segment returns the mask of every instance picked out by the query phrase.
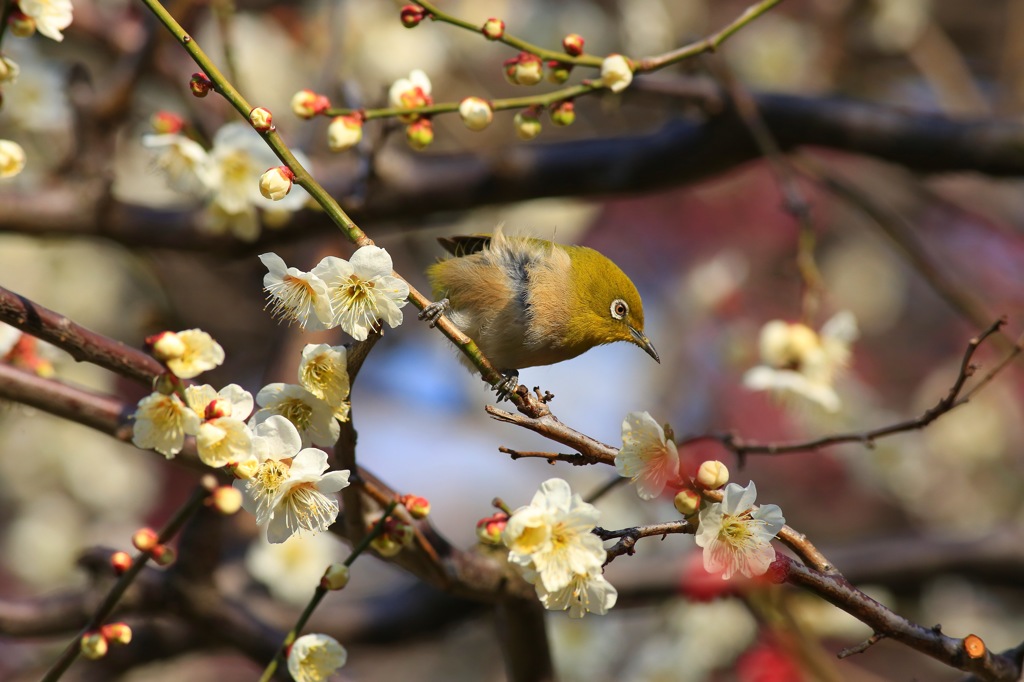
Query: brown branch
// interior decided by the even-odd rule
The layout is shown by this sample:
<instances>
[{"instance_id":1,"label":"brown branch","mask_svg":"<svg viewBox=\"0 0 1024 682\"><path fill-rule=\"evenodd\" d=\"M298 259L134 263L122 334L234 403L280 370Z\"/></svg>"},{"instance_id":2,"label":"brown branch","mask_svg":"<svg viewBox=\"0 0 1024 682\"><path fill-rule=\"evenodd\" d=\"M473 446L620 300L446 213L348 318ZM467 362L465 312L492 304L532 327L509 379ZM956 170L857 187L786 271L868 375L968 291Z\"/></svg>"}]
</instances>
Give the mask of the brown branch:
<instances>
[{"instance_id":1,"label":"brown branch","mask_svg":"<svg viewBox=\"0 0 1024 682\"><path fill-rule=\"evenodd\" d=\"M659 536L663 539L670 534L685 533L692 534L696 532L696 527L687 520L680 520L610 531L599 527L595 528L593 532L604 541L618 538L618 542L607 550L606 565L612 562L615 558L624 554L634 555L636 542L641 538Z\"/></svg>"},{"instance_id":2,"label":"brown branch","mask_svg":"<svg viewBox=\"0 0 1024 682\"><path fill-rule=\"evenodd\" d=\"M964 640L945 636L939 627L925 628L894 613L853 586L842 575L822 573L780 554L776 559L786 570L786 582L810 590L871 627L876 634L898 641L947 665L977 675L982 679L998 682L1016 681L1021 675L1020 663L1007 656L986 651L973 659L964 648Z\"/></svg>"},{"instance_id":3,"label":"brown branch","mask_svg":"<svg viewBox=\"0 0 1024 682\"><path fill-rule=\"evenodd\" d=\"M521 426L578 451L576 455L557 455L556 459L578 463L597 463L613 465L617 449L602 443L563 424L551 413L540 417L532 417L508 412L489 404L485 409L488 414L496 420Z\"/></svg>"},{"instance_id":4,"label":"brown branch","mask_svg":"<svg viewBox=\"0 0 1024 682\"><path fill-rule=\"evenodd\" d=\"M957 377L946 395L934 406L918 417L865 431L835 434L809 440L789 443L760 443L745 440L735 433L705 434L684 438L676 445L684 447L698 442L717 441L741 459L749 455L777 455L813 451L843 443L859 443L869 448L873 447L874 441L883 437L924 428L943 415L966 403L1022 352L1021 342L1017 343L1007 356L967 392L963 392L965 382L976 372L976 366L970 362L981 343L1001 329L1006 323L1006 318L1000 318L968 343Z\"/></svg>"},{"instance_id":5,"label":"brown branch","mask_svg":"<svg viewBox=\"0 0 1024 682\"><path fill-rule=\"evenodd\" d=\"M33 336L48 342L67 352L76 360L89 362L149 386L154 378L164 370L163 366L153 358L143 352L78 325L66 317L0 286L0 321L5 322Z\"/></svg>"}]
</instances>

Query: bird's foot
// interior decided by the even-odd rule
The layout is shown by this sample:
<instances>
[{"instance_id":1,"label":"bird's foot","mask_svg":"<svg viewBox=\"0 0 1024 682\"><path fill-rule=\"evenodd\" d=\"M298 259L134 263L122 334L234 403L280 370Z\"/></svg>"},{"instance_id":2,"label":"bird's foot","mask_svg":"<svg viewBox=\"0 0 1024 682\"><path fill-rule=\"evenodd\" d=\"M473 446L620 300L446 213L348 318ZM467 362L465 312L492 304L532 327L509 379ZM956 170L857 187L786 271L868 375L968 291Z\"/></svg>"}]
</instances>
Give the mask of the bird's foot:
<instances>
[{"instance_id":1,"label":"bird's foot","mask_svg":"<svg viewBox=\"0 0 1024 682\"><path fill-rule=\"evenodd\" d=\"M516 390L518 386L518 379L519 375L517 370L507 370L502 372L503 378L492 386L497 394L497 400L499 403L505 400L509 400L511 396Z\"/></svg>"},{"instance_id":2,"label":"bird's foot","mask_svg":"<svg viewBox=\"0 0 1024 682\"><path fill-rule=\"evenodd\" d=\"M417 317L421 320L428 320L430 329L436 327L437 323L442 316L450 312L451 306L448 297L441 300L430 304L421 311Z\"/></svg>"}]
</instances>

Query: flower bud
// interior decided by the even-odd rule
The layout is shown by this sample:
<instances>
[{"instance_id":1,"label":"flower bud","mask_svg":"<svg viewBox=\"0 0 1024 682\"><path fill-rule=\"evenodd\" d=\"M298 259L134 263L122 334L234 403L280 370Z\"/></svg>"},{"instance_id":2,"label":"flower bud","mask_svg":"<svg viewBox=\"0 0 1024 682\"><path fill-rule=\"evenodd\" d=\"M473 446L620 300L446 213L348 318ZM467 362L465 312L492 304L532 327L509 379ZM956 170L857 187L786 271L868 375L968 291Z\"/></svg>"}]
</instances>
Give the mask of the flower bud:
<instances>
[{"instance_id":1,"label":"flower bud","mask_svg":"<svg viewBox=\"0 0 1024 682\"><path fill-rule=\"evenodd\" d=\"M213 88L213 84L205 74L198 72L192 75L189 85L192 93L196 98L205 98Z\"/></svg>"},{"instance_id":2,"label":"flower bud","mask_svg":"<svg viewBox=\"0 0 1024 682\"><path fill-rule=\"evenodd\" d=\"M185 120L180 115L167 111L158 111L151 116L150 121L151 128L158 134L171 134L181 132L185 127Z\"/></svg>"},{"instance_id":3,"label":"flower bud","mask_svg":"<svg viewBox=\"0 0 1024 682\"><path fill-rule=\"evenodd\" d=\"M402 545L393 539L385 535L381 535L374 538L371 542L371 546L381 557L388 558L395 556L400 553L402 549Z\"/></svg>"},{"instance_id":4,"label":"flower bud","mask_svg":"<svg viewBox=\"0 0 1024 682\"><path fill-rule=\"evenodd\" d=\"M683 489L676 494L673 500L674 507L678 512L684 516L689 516L695 513L699 509L701 501L701 496L693 490L687 489Z\"/></svg>"},{"instance_id":5,"label":"flower bud","mask_svg":"<svg viewBox=\"0 0 1024 682\"><path fill-rule=\"evenodd\" d=\"M23 169L26 163L26 155L24 150L18 143L8 140L4 140L0 139L0 179L4 179L13 177L19 174Z\"/></svg>"},{"instance_id":6,"label":"flower bud","mask_svg":"<svg viewBox=\"0 0 1024 682\"><path fill-rule=\"evenodd\" d=\"M17 63L10 59L1 55L0 56L0 83L15 82L20 71L20 68Z\"/></svg>"},{"instance_id":7,"label":"flower bud","mask_svg":"<svg viewBox=\"0 0 1024 682\"><path fill-rule=\"evenodd\" d=\"M571 56L578 56L582 54L584 50L584 39L579 35L574 33L566 35L563 39L562 45L565 52Z\"/></svg>"},{"instance_id":8,"label":"flower bud","mask_svg":"<svg viewBox=\"0 0 1024 682\"><path fill-rule=\"evenodd\" d=\"M218 486L211 494L210 498L211 506L219 513L226 516L232 515L239 511L242 505L242 492L232 486Z\"/></svg>"},{"instance_id":9,"label":"flower bud","mask_svg":"<svg viewBox=\"0 0 1024 682\"><path fill-rule=\"evenodd\" d=\"M308 89L297 91L293 96L290 104L293 112L299 117L305 119L309 119L322 113L330 107L329 99L325 96Z\"/></svg>"},{"instance_id":10,"label":"flower bud","mask_svg":"<svg viewBox=\"0 0 1024 682\"><path fill-rule=\"evenodd\" d=\"M503 512L498 512L491 516L481 519L476 526L476 532L478 540L483 544L496 545L502 544L502 534L507 524L509 516Z\"/></svg>"},{"instance_id":11,"label":"flower bud","mask_svg":"<svg viewBox=\"0 0 1024 682\"><path fill-rule=\"evenodd\" d=\"M417 151L423 150L433 142L434 136L432 122L428 119L420 119L406 126L406 139L411 148Z\"/></svg>"},{"instance_id":12,"label":"flower bud","mask_svg":"<svg viewBox=\"0 0 1024 682\"><path fill-rule=\"evenodd\" d=\"M132 538L132 543L139 551L151 551L158 545L158 534L152 529L147 527L137 530Z\"/></svg>"},{"instance_id":13,"label":"flower bud","mask_svg":"<svg viewBox=\"0 0 1024 682\"><path fill-rule=\"evenodd\" d=\"M130 643L132 638L132 632L130 627L126 623L120 622L107 624L101 627L100 632L110 643L120 645L126 645Z\"/></svg>"},{"instance_id":14,"label":"flower bud","mask_svg":"<svg viewBox=\"0 0 1024 682\"><path fill-rule=\"evenodd\" d=\"M249 120L254 129L260 132L269 132L273 127L273 121L271 112L263 107L254 107L249 115Z\"/></svg>"},{"instance_id":15,"label":"flower bud","mask_svg":"<svg viewBox=\"0 0 1024 682\"><path fill-rule=\"evenodd\" d=\"M465 126L473 131L480 131L487 127L493 120L493 111L489 102L478 97L467 97L460 102L459 109L459 113Z\"/></svg>"},{"instance_id":16,"label":"flower bud","mask_svg":"<svg viewBox=\"0 0 1024 682\"><path fill-rule=\"evenodd\" d=\"M36 31L36 24L33 18L26 15L18 10L12 12L8 21L8 25L13 35L20 38L27 38L32 36Z\"/></svg>"},{"instance_id":17,"label":"flower bud","mask_svg":"<svg viewBox=\"0 0 1024 682\"><path fill-rule=\"evenodd\" d=\"M547 61L548 70L547 75L548 82L558 85L565 83L569 79L572 69L572 65L561 62L555 60Z\"/></svg>"},{"instance_id":18,"label":"flower bud","mask_svg":"<svg viewBox=\"0 0 1024 682\"><path fill-rule=\"evenodd\" d=\"M264 197L273 201L278 201L284 198L291 190L294 173L286 166L279 166L269 169L264 172L259 181L259 190Z\"/></svg>"},{"instance_id":19,"label":"flower bud","mask_svg":"<svg viewBox=\"0 0 1024 682\"><path fill-rule=\"evenodd\" d=\"M151 353L158 361L165 362L169 360L181 358L185 353L187 349L185 342L175 332L163 331L145 338L145 343Z\"/></svg>"},{"instance_id":20,"label":"flower bud","mask_svg":"<svg viewBox=\"0 0 1024 682\"><path fill-rule=\"evenodd\" d=\"M558 126L570 126L575 120L575 111L574 104L570 99L553 104L550 110L550 116L552 123Z\"/></svg>"},{"instance_id":21,"label":"flower bud","mask_svg":"<svg viewBox=\"0 0 1024 682\"><path fill-rule=\"evenodd\" d=\"M107 640L99 631L91 631L82 635L80 642L80 649L83 656L88 659L95 660L102 658L107 654L109 647Z\"/></svg>"},{"instance_id":22,"label":"flower bud","mask_svg":"<svg viewBox=\"0 0 1024 682\"><path fill-rule=\"evenodd\" d=\"M429 515L431 508L429 501L422 497L410 494L401 497L401 502L406 508L414 519L421 519L425 518Z\"/></svg>"},{"instance_id":23,"label":"flower bud","mask_svg":"<svg viewBox=\"0 0 1024 682\"><path fill-rule=\"evenodd\" d=\"M490 40L499 40L504 36L505 26L505 22L496 18L489 18L482 26L481 31L486 38Z\"/></svg>"},{"instance_id":24,"label":"flower bud","mask_svg":"<svg viewBox=\"0 0 1024 682\"><path fill-rule=\"evenodd\" d=\"M247 480L251 478L258 472L260 464L258 460L253 456L241 462L230 462L227 466L228 471L237 478L241 480Z\"/></svg>"},{"instance_id":25,"label":"flower bud","mask_svg":"<svg viewBox=\"0 0 1024 682\"><path fill-rule=\"evenodd\" d=\"M402 24L407 28L413 28L419 25L426 15L425 10L420 6L413 4L407 4L401 8L400 16Z\"/></svg>"},{"instance_id":26,"label":"flower bud","mask_svg":"<svg viewBox=\"0 0 1024 682\"><path fill-rule=\"evenodd\" d=\"M328 145L331 151L338 152L347 150L355 146L361 141L363 134L363 117L357 113L333 118L327 129Z\"/></svg>"},{"instance_id":27,"label":"flower bud","mask_svg":"<svg viewBox=\"0 0 1024 682\"><path fill-rule=\"evenodd\" d=\"M156 377L153 382L153 387L155 391L163 395L171 395L177 392L182 385L179 377L169 371L161 374Z\"/></svg>"},{"instance_id":28,"label":"flower bud","mask_svg":"<svg viewBox=\"0 0 1024 682\"><path fill-rule=\"evenodd\" d=\"M349 567L342 563L332 563L326 570L321 580L320 584L324 589L336 591L346 587L350 579L350 571Z\"/></svg>"},{"instance_id":29,"label":"flower bud","mask_svg":"<svg viewBox=\"0 0 1024 682\"><path fill-rule=\"evenodd\" d=\"M514 118L514 125L517 136L523 140L531 140L541 133L542 126L536 110L531 107L517 113Z\"/></svg>"},{"instance_id":30,"label":"flower bud","mask_svg":"<svg viewBox=\"0 0 1024 682\"><path fill-rule=\"evenodd\" d=\"M511 84L528 86L538 84L543 78L543 64L540 58L528 52L520 52L517 57L504 61L504 71L506 78Z\"/></svg>"},{"instance_id":31,"label":"flower bud","mask_svg":"<svg viewBox=\"0 0 1024 682\"><path fill-rule=\"evenodd\" d=\"M111 566L115 575L120 576L130 568L133 562L131 557L128 553L121 551L117 551L112 554L110 560Z\"/></svg>"},{"instance_id":32,"label":"flower bud","mask_svg":"<svg viewBox=\"0 0 1024 682\"><path fill-rule=\"evenodd\" d=\"M157 565L165 567L171 565L176 559L176 551L171 547L164 544L160 544L153 548L152 553L153 560Z\"/></svg>"},{"instance_id":33,"label":"flower bud","mask_svg":"<svg viewBox=\"0 0 1024 682\"><path fill-rule=\"evenodd\" d=\"M605 58L601 66L601 77L603 85L607 88L616 93L622 92L631 82L633 78L633 70L628 60L623 56L619 54L612 54Z\"/></svg>"},{"instance_id":34,"label":"flower bud","mask_svg":"<svg viewBox=\"0 0 1024 682\"><path fill-rule=\"evenodd\" d=\"M722 462L715 460L709 460L702 463L699 468L696 476L696 480L700 485L709 490L713 490L723 487L729 480L729 472L726 466Z\"/></svg>"}]
</instances>

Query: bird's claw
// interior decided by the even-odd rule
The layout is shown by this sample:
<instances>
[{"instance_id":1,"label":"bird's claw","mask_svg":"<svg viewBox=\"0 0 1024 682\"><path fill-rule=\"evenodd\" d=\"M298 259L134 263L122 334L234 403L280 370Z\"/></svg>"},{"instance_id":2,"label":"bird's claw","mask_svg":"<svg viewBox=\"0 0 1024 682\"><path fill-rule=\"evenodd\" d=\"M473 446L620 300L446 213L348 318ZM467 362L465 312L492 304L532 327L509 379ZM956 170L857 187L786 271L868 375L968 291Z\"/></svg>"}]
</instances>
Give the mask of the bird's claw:
<instances>
[{"instance_id":1,"label":"bird's claw","mask_svg":"<svg viewBox=\"0 0 1024 682\"><path fill-rule=\"evenodd\" d=\"M447 297L438 301L430 304L421 311L417 317L421 320L429 320L429 328L434 328L441 317L451 311L450 301Z\"/></svg>"},{"instance_id":2,"label":"bird's claw","mask_svg":"<svg viewBox=\"0 0 1024 682\"><path fill-rule=\"evenodd\" d=\"M514 370L503 372L503 378L492 386L497 394L497 402L501 402L505 400L509 400L511 396L516 390L518 386L518 371Z\"/></svg>"}]
</instances>

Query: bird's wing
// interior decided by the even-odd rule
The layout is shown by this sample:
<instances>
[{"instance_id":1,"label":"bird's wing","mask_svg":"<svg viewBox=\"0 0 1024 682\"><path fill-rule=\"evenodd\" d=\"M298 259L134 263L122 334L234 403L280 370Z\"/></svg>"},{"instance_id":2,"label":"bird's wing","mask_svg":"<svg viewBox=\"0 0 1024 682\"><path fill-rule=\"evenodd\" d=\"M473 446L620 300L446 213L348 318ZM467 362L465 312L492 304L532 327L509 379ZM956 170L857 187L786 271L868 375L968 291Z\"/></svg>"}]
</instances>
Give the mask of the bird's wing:
<instances>
[{"instance_id":1,"label":"bird's wing","mask_svg":"<svg viewBox=\"0 0 1024 682\"><path fill-rule=\"evenodd\" d=\"M465 236L443 237L438 238L438 242L442 245L444 249L456 257L467 256L478 252L487 247L491 240L491 235L463 235Z\"/></svg>"}]
</instances>

